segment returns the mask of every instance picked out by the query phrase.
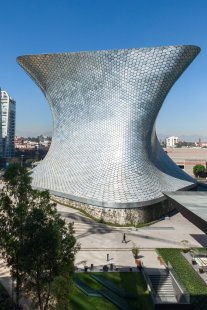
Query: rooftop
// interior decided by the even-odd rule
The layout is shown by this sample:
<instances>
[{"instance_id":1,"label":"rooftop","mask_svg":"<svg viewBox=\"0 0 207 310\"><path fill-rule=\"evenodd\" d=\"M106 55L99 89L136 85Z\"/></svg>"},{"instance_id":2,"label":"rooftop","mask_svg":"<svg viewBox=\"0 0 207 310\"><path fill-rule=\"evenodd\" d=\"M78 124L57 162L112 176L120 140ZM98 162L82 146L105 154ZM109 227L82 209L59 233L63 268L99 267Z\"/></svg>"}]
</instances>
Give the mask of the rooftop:
<instances>
[{"instance_id":1,"label":"rooftop","mask_svg":"<svg viewBox=\"0 0 207 310\"><path fill-rule=\"evenodd\" d=\"M207 192L194 192L179 191L175 192L166 192L164 193L181 213L190 221L207 234Z\"/></svg>"}]
</instances>

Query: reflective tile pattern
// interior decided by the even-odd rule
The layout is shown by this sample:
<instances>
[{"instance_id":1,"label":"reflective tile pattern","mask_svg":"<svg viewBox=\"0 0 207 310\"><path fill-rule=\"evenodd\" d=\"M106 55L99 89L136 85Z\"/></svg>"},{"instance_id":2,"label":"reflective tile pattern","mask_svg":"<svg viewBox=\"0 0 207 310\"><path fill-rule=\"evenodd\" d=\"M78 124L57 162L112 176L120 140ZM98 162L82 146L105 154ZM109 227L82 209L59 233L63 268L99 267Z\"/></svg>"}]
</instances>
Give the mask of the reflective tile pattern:
<instances>
[{"instance_id":1,"label":"reflective tile pattern","mask_svg":"<svg viewBox=\"0 0 207 310\"><path fill-rule=\"evenodd\" d=\"M162 149L157 139L154 127L155 121L166 95L174 83L199 52L199 48L195 46L170 46L166 47L146 48L69 53L20 56L16 60L27 72L42 90L48 100L53 116L53 137L50 149L45 159L33 171L33 186L57 192L71 199L99 206L119 208L132 207L138 207L151 204L163 198L162 191L170 191L184 188L193 184L194 180L175 165Z\"/></svg>"}]
</instances>

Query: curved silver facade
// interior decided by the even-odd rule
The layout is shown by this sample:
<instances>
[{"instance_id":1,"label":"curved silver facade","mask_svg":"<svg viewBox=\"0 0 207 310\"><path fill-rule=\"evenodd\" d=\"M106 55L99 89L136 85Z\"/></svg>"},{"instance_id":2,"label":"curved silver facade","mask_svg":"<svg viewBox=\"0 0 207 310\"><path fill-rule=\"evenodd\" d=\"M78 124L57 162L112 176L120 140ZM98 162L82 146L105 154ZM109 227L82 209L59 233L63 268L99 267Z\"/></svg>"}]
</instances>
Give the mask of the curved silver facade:
<instances>
[{"instance_id":1,"label":"curved silver facade","mask_svg":"<svg viewBox=\"0 0 207 310\"><path fill-rule=\"evenodd\" d=\"M171 46L167 47L145 48L86 52L21 56L17 58L18 63L23 67L43 91L49 103L53 117L53 137L50 149L45 159L33 171L33 187L48 189L52 192L82 202L98 206L121 208L130 208L153 204L163 199L162 191L170 191L185 188L194 184L194 180L175 165L162 149L157 139L154 127L156 118L164 100L171 87L198 53L200 49L195 46Z\"/></svg>"}]
</instances>

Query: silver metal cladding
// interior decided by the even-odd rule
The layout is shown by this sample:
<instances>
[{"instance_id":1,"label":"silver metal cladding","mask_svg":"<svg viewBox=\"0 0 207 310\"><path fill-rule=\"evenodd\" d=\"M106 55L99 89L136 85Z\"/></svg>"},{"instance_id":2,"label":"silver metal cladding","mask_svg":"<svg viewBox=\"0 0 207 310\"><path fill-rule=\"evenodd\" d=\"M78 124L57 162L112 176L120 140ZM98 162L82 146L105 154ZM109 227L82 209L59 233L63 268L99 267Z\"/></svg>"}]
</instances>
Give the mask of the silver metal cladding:
<instances>
[{"instance_id":1,"label":"silver metal cladding","mask_svg":"<svg viewBox=\"0 0 207 310\"><path fill-rule=\"evenodd\" d=\"M199 48L195 46L169 46L167 47L141 48L71 53L32 55L18 57L17 62L23 67L42 90L48 100L53 116L53 135L51 147L46 157L33 171L33 186L37 188L46 189L68 198L93 205L116 208L133 208L151 204L163 199L162 191L171 191L192 186L196 181L184 172L165 154L158 141L154 128L155 120L167 94L174 83L199 52Z\"/></svg>"}]
</instances>

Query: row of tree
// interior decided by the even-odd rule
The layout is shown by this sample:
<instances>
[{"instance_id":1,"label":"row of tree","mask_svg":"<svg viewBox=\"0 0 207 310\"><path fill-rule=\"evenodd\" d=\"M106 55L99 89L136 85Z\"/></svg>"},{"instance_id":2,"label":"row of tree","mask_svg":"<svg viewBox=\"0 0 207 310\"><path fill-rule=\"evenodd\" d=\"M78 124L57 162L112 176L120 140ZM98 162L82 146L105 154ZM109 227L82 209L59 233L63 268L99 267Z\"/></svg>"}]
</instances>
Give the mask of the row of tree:
<instances>
[{"instance_id":1,"label":"row of tree","mask_svg":"<svg viewBox=\"0 0 207 310\"><path fill-rule=\"evenodd\" d=\"M53 309L68 309L70 293L72 288L72 274L74 270L74 260L76 252L79 250L79 246L76 242L72 223L67 225L57 212L56 205L50 202L49 192L45 191L41 192L32 189L31 184L31 179L25 168L13 163L6 171L4 177L5 185L0 194L0 252L10 268L12 277L15 283L16 301L17 309L22 293L26 294L38 306L40 310Z\"/></svg>"},{"instance_id":2,"label":"row of tree","mask_svg":"<svg viewBox=\"0 0 207 310\"><path fill-rule=\"evenodd\" d=\"M175 147L177 148L186 147L193 147L197 146L195 144L195 142L189 142L183 141L179 141L176 145ZM162 147L166 148L166 140L160 140L160 143Z\"/></svg>"},{"instance_id":3,"label":"row of tree","mask_svg":"<svg viewBox=\"0 0 207 310\"><path fill-rule=\"evenodd\" d=\"M195 147L195 142L188 142L184 141L180 141L176 144L176 148L187 147Z\"/></svg>"}]
</instances>

